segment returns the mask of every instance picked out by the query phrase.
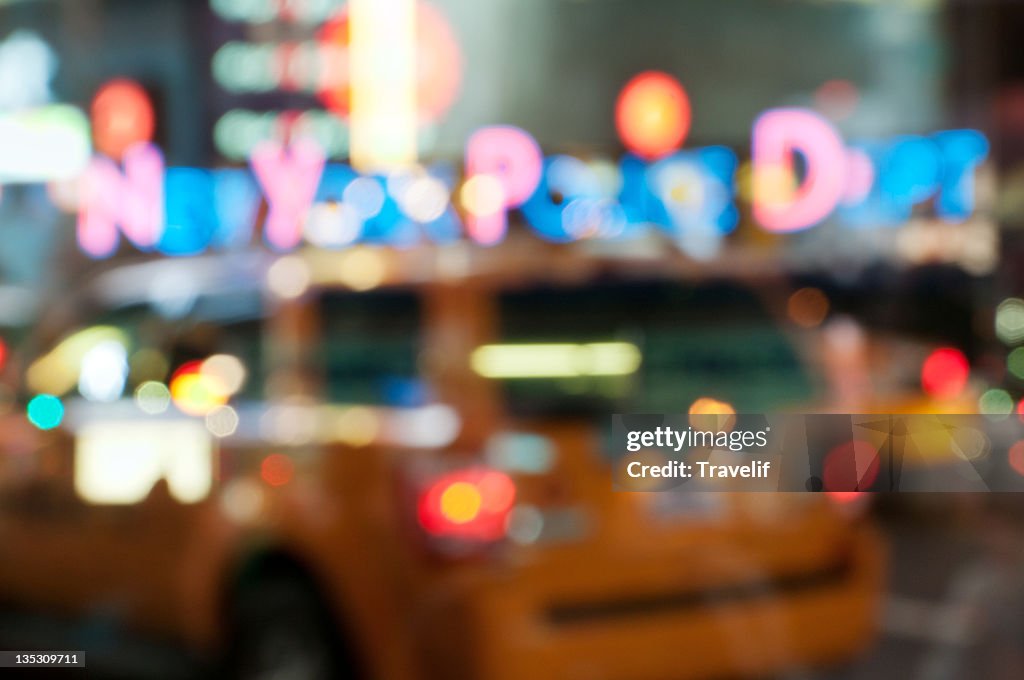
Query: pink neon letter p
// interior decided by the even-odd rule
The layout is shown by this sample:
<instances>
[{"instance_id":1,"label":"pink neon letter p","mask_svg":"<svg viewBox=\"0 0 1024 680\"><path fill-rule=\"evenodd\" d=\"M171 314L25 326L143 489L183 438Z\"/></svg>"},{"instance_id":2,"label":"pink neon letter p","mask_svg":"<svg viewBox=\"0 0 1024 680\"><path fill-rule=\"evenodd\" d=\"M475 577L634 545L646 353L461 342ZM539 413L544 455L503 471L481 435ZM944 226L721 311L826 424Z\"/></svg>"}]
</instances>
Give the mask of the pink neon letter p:
<instances>
[{"instance_id":1,"label":"pink neon letter p","mask_svg":"<svg viewBox=\"0 0 1024 680\"><path fill-rule=\"evenodd\" d=\"M497 201L491 201L483 209L469 210L466 219L467 229L471 238L481 244L492 245L501 241L507 231L507 209L521 205L528 199L539 184L543 167L543 158L538 144L530 134L519 128L511 126L493 126L480 129L471 136L467 144L465 170L468 183L479 177L490 177L497 181L501 188L501 195Z\"/></svg>"}]
</instances>

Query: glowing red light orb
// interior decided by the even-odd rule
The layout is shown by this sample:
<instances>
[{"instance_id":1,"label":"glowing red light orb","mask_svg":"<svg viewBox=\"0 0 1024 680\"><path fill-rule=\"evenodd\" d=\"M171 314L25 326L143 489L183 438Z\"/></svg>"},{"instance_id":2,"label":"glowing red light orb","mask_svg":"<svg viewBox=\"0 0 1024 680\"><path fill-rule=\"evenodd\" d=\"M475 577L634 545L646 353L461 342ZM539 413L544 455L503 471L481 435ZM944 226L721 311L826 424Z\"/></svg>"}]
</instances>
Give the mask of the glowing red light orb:
<instances>
[{"instance_id":1,"label":"glowing red light orb","mask_svg":"<svg viewBox=\"0 0 1024 680\"><path fill-rule=\"evenodd\" d=\"M651 159L666 155L681 146L689 131L691 120L691 110L688 96L679 82L668 74L654 71L649 71L637 75L626 84L619 95L615 108L616 125L619 137L628 150L642 157Z\"/></svg>"},{"instance_id":2,"label":"glowing red light orb","mask_svg":"<svg viewBox=\"0 0 1024 680\"><path fill-rule=\"evenodd\" d=\"M1024 439L1016 442L1009 448L1008 455L1008 462L1011 468L1019 475L1024 476Z\"/></svg>"},{"instance_id":3,"label":"glowing red light orb","mask_svg":"<svg viewBox=\"0 0 1024 680\"><path fill-rule=\"evenodd\" d=\"M211 375L203 374L201 370L202 362L198 361L190 361L182 365L173 373L169 383L169 388L173 402L181 411L190 415L199 416L206 415L218 407L226 404L230 396L230 391L225 386L222 381Z\"/></svg>"},{"instance_id":4,"label":"glowing red light orb","mask_svg":"<svg viewBox=\"0 0 1024 680\"><path fill-rule=\"evenodd\" d=\"M416 7L416 38L415 54L417 86L416 93L419 120L423 123L435 122L451 107L459 91L462 73L462 56L458 43L448 22L439 10L424 2L417 2ZM349 115L351 93L347 59L336 59L333 68L326 71L318 95L330 111L346 119ZM349 47L349 17L347 6L322 27L317 37L324 50L337 50L346 55Z\"/></svg>"},{"instance_id":5,"label":"glowing red light orb","mask_svg":"<svg viewBox=\"0 0 1024 680\"><path fill-rule=\"evenodd\" d=\"M198 360L191 360L182 364L172 373L171 380L172 380L191 374L199 374L201 371L202 362Z\"/></svg>"},{"instance_id":6,"label":"glowing red light orb","mask_svg":"<svg viewBox=\"0 0 1024 680\"><path fill-rule=\"evenodd\" d=\"M0 338L0 370L2 370L6 363L8 352L6 343Z\"/></svg>"},{"instance_id":7,"label":"glowing red light orb","mask_svg":"<svg viewBox=\"0 0 1024 680\"><path fill-rule=\"evenodd\" d=\"M97 150L114 159L120 159L126 149L134 144L152 140L155 127L155 116L153 107L149 97L143 88L136 82L125 79L115 79L104 84L97 92L92 102L91 113L94 142Z\"/></svg>"},{"instance_id":8,"label":"glowing red light orb","mask_svg":"<svg viewBox=\"0 0 1024 680\"><path fill-rule=\"evenodd\" d=\"M276 487L282 486L288 483L292 479L294 471L294 464L290 458L282 454L272 454L265 457L261 464L261 477L268 485Z\"/></svg>"},{"instance_id":9,"label":"glowing red light orb","mask_svg":"<svg viewBox=\"0 0 1024 680\"><path fill-rule=\"evenodd\" d=\"M828 494L833 501L839 504L845 504L852 503L860 499L865 492L855 491L829 491Z\"/></svg>"},{"instance_id":10,"label":"glowing red light orb","mask_svg":"<svg viewBox=\"0 0 1024 680\"><path fill-rule=\"evenodd\" d=\"M922 365L921 376L922 387L929 395L939 398L953 398L960 394L965 387L969 376L969 365L964 353L954 348L940 348L931 353Z\"/></svg>"},{"instance_id":11,"label":"glowing red light orb","mask_svg":"<svg viewBox=\"0 0 1024 680\"><path fill-rule=\"evenodd\" d=\"M419 524L432 536L444 536L486 541L498 540L505 535L507 516L515 501L516 490L514 481L504 473L492 470L479 468L450 472L433 481L421 494L418 505Z\"/></svg>"}]
</instances>

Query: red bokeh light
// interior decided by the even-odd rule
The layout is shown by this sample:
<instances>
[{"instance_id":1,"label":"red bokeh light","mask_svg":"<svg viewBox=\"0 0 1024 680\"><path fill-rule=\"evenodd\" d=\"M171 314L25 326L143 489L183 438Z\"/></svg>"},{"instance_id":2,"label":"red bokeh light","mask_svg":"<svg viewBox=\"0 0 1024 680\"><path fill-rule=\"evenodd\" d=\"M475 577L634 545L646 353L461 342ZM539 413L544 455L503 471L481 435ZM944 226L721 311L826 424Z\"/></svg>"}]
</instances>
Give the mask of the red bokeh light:
<instances>
[{"instance_id":1,"label":"red bokeh light","mask_svg":"<svg viewBox=\"0 0 1024 680\"><path fill-rule=\"evenodd\" d=\"M929 395L940 398L953 398L960 394L965 388L969 375L969 364L964 354L955 348L940 348L931 353L922 365L921 376L922 387Z\"/></svg>"},{"instance_id":2,"label":"red bokeh light","mask_svg":"<svg viewBox=\"0 0 1024 680\"><path fill-rule=\"evenodd\" d=\"M651 159L666 155L681 146L689 131L691 122L691 108L687 94L679 82L671 76L661 72L649 71L637 75L624 86L617 100L615 114L617 131L621 140L628 150L642 157Z\"/></svg>"},{"instance_id":3,"label":"red bokeh light","mask_svg":"<svg viewBox=\"0 0 1024 680\"><path fill-rule=\"evenodd\" d=\"M515 500L516 490L514 481L505 473L484 468L454 471L436 479L419 495L418 516L420 524L429 534L439 537L450 537L481 541L492 541L502 538L506 532L505 522ZM447 507L445 497L452 490L458 487L470 490L479 500L479 505L468 509ZM452 514L461 510L468 510L464 516L456 517Z\"/></svg>"},{"instance_id":4,"label":"red bokeh light","mask_svg":"<svg viewBox=\"0 0 1024 680\"><path fill-rule=\"evenodd\" d=\"M837 446L827 455L824 462L823 477L824 489L829 492L853 492L866 490L874 484L880 469L880 462L877 449L869 442L854 440Z\"/></svg>"},{"instance_id":5,"label":"red bokeh light","mask_svg":"<svg viewBox=\"0 0 1024 680\"><path fill-rule=\"evenodd\" d=\"M134 144L152 140L155 127L155 115L149 96L139 84L127 79L115 79L104 84L96 94L92 102L91 111L94 141L97 150L114 159L120 159L126 149Z\"/></svg>"},{"instance_id":6,"label":"red bokeh light","mask_svg":"<svg viewBox=\"0 0 1024 680\"><path fill-rule=\"evenodd\" d=\"M202 362L198 360L189 361L182 364L172 373L170 382L172 382L176 379L191 374L200 374Z\"/></svg>"},{"instance_id":7,"label":"red bokeh light","mask_svg":"<svg viewBox=\"0 0 1024 680\"><path fill-rule=\"evenodd\" d=\"M849 504L861 499L865 492L855 491L829 491L828 494L833 501L839 504Z\"/></svg>"},{"instance_id":8,"label":"red bokeh light","mask_svg":"<svg viewBox=\"0 0 1024 680\"><path fill-rule=\"evenodd\" d=\"M287 455L276 453L268 456L262 460L260 473L262 478L269 486L280 487L290 482L294 473L294 465L291 459Z\"/></svg>"},{"instance_id":9,"label":"red bokeh light","mask_svg":"<svg viewBox=\"0 0 1024 680\"><path fill-rule=\"evenodd\" d=\"M1011 468L1020 475L1024 476L1024 440L1021 440L1014 443L1010 448L1008 452L1008 462Z\"/></svg>"},{"instance_id":10,"label":"red bokeh light","mask_svg":"<svg viewBox=\"0 0 1024 680\"><path fill-rule=\"evenodd\" d=\"M8 352L7 346L3 339L0 339L0 371L4 368L7 360Z\"/></svg>"}]
</instances>

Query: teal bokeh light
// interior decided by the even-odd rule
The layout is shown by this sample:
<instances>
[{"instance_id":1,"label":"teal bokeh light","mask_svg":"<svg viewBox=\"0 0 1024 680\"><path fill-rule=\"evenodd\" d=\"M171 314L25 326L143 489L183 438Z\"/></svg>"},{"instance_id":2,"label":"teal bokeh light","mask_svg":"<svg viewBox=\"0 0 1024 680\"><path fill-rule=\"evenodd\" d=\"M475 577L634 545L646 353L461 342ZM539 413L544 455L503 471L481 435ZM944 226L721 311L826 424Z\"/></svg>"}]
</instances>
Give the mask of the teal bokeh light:
<instances>
[{"instance_id":1,"label":"teal bokeh light","mask_svg":"<svg viewBox=\"0 0 1024 680\"><path fill-rule=\"evenodd\" d=\"M30 422L41 430L49 430L59 426L64 416L64 406L58 397L52 395L40 394L31 399L27 406L27 415Z\"/></svg>"}]
</instances>

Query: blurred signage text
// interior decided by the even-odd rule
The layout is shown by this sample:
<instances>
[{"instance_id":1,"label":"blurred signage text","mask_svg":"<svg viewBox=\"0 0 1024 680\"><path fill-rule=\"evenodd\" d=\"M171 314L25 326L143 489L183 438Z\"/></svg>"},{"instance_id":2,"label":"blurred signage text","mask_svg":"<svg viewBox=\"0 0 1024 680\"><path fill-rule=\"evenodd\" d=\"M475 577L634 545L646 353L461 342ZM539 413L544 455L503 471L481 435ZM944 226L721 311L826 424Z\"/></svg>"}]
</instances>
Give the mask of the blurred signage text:
<instances>
[{"instance_id":1,"label":"blurred signage text","mask_svg":"<svg viewBox=\"0 0 1024 680\"><path fill-rule=\"evenodd\" d=\"M151 143L139 143L125 151L121 166L105 156L96 156L81 179L78 206L78 240L84 252L99 259L115 253L121 233L136 247L176 256L248 243L261 221L265 241L273 250L288 251L304 241L327 248L362 242L407 246L426 241L444 244L467 236L480 245L494 245L505 238L510 210L518 210L537 236L553 242L635 238L653 228L664 232L687 254L700 260L714 257L739 222L741 201L750 200L754 219L769 233L787 233L810 229L831 219L853 227L904 224L930 203L939 221L964 222L975 211L975 172L989 150L985 136L975 130L950 130L927 136L904 136L882 142L847 146L832 125L810 110L777 108L761 115L754 124L751 164L741 167L734 151L718 146L676 151L652 160L628 152L618 163L559 155L544 156L532 135L512 126L485 126L469 138L462 177L453 165L412 166L381 175L362 175L343 163L329 163L322 147L310 139L298 139L286 147L276 142L261 143L250 156L250 170L165 167L160 150Z\"/></svg>"}]
</instances>

